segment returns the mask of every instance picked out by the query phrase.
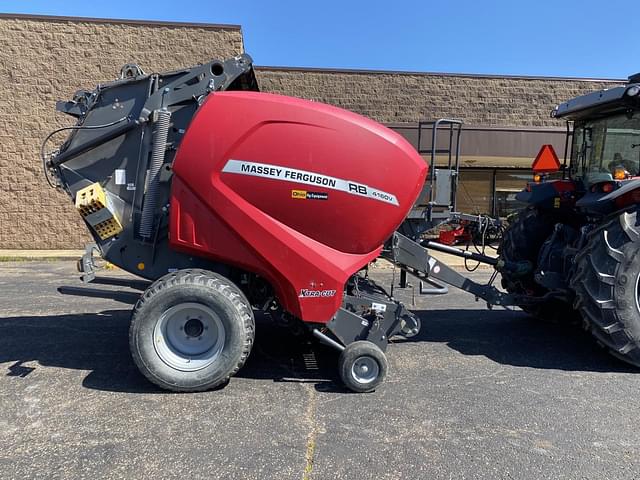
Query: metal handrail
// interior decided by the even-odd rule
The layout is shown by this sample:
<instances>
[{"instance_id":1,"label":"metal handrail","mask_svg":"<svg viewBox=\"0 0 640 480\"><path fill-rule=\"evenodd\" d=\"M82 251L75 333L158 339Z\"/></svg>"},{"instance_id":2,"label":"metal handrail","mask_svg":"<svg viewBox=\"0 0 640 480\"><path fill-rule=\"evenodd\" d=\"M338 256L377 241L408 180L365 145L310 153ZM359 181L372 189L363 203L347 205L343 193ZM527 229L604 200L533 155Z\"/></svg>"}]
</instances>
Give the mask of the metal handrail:
<instances>
[{"instance_id":1,"label":"metal handrail","mask_svg":"<svg viewBox=\"0 0 640 480\"><path fill-rule=\"evenodd\" d=\"M457 178L459 170L459 157L461 132L463 121L459 119L442 118L434 121L424 121L418 122L418 134L417 149L419 154L430 154L429 192L428 213L428 221L432 220L432 212L435 178L435 163L437 154L448 154L448 169L452 170L453 155L452 146L453 142L454 128L455 127L456 140L455 145L455 170L456 179L452 184L450 203L452 210L456 210ZM437 149L437 132L441 125L447 125L449 132L449 149ZM432 141L430 149L421 149L422 133L422 128L427 125L431 126L432 130Z\"/></svg>"}]
</instances>

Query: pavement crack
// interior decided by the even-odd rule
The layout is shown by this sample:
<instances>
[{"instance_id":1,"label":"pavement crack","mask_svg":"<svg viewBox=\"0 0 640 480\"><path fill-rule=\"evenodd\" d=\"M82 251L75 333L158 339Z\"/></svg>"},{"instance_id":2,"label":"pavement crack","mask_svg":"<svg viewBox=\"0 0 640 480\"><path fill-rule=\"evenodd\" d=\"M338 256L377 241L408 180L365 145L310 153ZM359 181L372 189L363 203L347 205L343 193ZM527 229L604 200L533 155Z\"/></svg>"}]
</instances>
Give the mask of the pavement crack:
<instances>
[{"instance_id":1,"label":"pavement crack","mask_svg":"<svg viewBox=\"0 0 640 480\"><path fill-rule=\"evenodd\" d=\"M318 431L317 416L317 392L313 385L306 385L306 389L308 390L308 399L307 406L304 417L305 422L308 426L309 430L307 436L305 455L305 466L302 477L302 480L310 480L314 464L316 449L316 439Z\"/></svg>"}]
</instances>

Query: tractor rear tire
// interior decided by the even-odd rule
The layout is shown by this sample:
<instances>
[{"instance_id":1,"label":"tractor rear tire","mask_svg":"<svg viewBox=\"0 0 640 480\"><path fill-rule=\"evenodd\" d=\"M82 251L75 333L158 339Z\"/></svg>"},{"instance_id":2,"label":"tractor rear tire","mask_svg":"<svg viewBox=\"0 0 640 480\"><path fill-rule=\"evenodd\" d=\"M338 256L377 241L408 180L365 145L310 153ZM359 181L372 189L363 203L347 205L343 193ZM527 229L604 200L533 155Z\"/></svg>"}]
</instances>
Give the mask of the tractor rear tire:
<instances>
[{"instance_id":1,"label":"tractor rear tire","mask_svg":"<svg viewBox=\"0 0 640 480\"><path fill-rule=\"evenodd\" d=\"M576 293L574 306L582 314L586 327L599 343L606 347L617 357L636 366L640 366L640 230L638 213L634 211L616 215L601 226L590 233L585 247L576 257L576 270L572 280L572 285Z\"/></svg>"},{"instance_id":2,"label":"tractor rear tire","mask_svg":"<svg viewBox=\"0 0 640 480\"><path fill-rule=\"evenodd\" d=\"M253 345L255 328L253 312L244 294L228 279L211 271L190 269L169 274L157 280L146 290L133 309L129 340L133 360L143 375L153 383L164 389L179 392L192 392L209 390L225 383L244 365Z\"/></svg>"},{"instance_id":3,"label":"tractor rear tire","mask_svg":"<svg viewBox=\"0 0 640 480\"><path fill-rule=\"evenodd\" d=\"M530 262L533 267L532 271L522 276L515 276L506 271L502 272L502 285L508 293L541 297L549 291L537 283L534 278L534 271L536 267L540 250L545 242L553 232L554 227L558 220L551 214L541 211L535 207L530 206L520 212L504 233L502 242L498 254L505 260L513 263L526 261ZM527 313L539 319L549 321L564 321L576 318L570 304L556 299L533 305L521 305L520 308Z\"/></svg>"}]
</instances>

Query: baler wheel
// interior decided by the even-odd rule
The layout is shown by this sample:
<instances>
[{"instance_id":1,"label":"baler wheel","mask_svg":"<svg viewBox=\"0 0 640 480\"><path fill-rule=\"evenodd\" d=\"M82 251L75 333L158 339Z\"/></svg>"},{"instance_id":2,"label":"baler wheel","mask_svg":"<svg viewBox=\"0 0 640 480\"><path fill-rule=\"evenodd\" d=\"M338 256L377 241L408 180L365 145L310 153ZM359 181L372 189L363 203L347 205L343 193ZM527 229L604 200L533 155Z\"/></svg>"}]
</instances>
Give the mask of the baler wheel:
<instances>
[{"instance_id":1,"label":"baler wheel","mask_svg":"<svg viewBox=\"0 0 640 480\"><path fill-rule=\"evenodd\" d=\"M385 354L378 346L371 342L367 341L356 341L346 346L339 358L339 373L342 380L346 387L355 392L360 393L372 392L385 378L388 368L388 363Z\"/></svg>"},{"instance_id":2,"label":"baler wheel","mask_svg":"<svg viewBox=\"0 0 640 480\"><path fill-rule=\"evenodd\" d=\"M223 384L243 366L253 346L255 328L252 308L244 295L230 280L213 272L202 270L181 270L158 279L146 290L133 309L129 340L132 356L141 373L152 382L164 389L183 392L204 391Z\"/></svg>"},{"instance_id":3,"label":"baler wheel","mask_svg":"<svg viewBox=\"0 0 640 480\"><path fill-rule=\"evenodd\" d=\"M638 225L638 213L634 211L616 215L599 227L590 232L586 246L576 257L576 270L571 282L576 294L575 307L582 314L586 328L600 344L610 350L613 355L636 366L640 366L640 254L640 225Z\"/></svg>"}]
</instances>

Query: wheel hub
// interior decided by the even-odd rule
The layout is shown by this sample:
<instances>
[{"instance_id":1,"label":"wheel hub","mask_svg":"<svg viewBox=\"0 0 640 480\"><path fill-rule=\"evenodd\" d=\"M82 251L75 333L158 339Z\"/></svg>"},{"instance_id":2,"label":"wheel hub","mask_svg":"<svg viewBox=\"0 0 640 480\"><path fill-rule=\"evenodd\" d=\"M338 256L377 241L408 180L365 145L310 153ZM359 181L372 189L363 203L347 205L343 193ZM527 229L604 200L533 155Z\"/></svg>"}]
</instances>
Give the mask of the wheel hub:
<instances>
[{"instance_id":1,"label":"wheel hub","mask_svg":"<svg viewBox=\"0 0 640 480\"><path fill-rule=\"evenodd\" d=\"M153 332L155 350L162 361L172 368L183 371L194 371L202 369L212 364L218 357L224 346L226 336L224 327L218 315L210 308L205 305L197 303L181 303L166 310L157 321Z\"/></svg>"},{"instance_id":2,"label":"wheel hub","mask_svg":"<svg viewBox=\"0 0 640 480\"><path fill-rule=\"evenodd\" d=\"M377 362L374 358L367 356L361 356L356 359L352 366L351 373L353 378L360 383L365 384L373 382L379 376L379 367Z\"/></svg>"},{"instance_id":3,"label":"wheel hub","mask_svg":"<svg viewBox=\"0 0 640 480\"><path fill-rule=\"evenodd\" d=\"M200 337L204 330L204 326L202 322L198 319L188 319L184 326L184 330L186 334L190 337Z\"/></svg>"}]
</instances>

